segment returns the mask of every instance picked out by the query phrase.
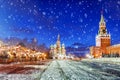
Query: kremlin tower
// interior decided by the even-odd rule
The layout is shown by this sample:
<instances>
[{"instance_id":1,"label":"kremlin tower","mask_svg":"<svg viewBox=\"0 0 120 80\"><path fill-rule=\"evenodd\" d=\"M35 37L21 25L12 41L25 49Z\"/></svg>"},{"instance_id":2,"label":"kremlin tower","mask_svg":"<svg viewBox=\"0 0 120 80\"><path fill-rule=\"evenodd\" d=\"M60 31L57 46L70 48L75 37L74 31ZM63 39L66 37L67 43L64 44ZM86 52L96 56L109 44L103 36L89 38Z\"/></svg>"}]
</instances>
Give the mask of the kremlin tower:
<instances>
[{"instance_id":1,"label":"kremlin tower","mask_svg":"<svg viewBox=\"0 0 120 80\"><path fill-rule=\"evenodd\" d=\"M111 44L111 39L110 34L108 34L106 27L106 22L105 22L103 14L101 14L101 19L99 23L99 28L98 35L96 37L96 46L101 48L102 49L102 53L103 53L107 52L105 51L106 47L110 46Z\"/></svg>"},{"instance_id":2,"label":"kremlin tower","mask_svg":"<svg viewBox=\"0 0 120 80\"><path fill-rule=\"evenodd\" d=\"M106 23L104 19L103 13L101 13L101 18L99 23L99 27L98 34L96 36L96 46L94 46L90 47L90 53L94 58L101 57L103 56L101 55L107 54L107 47L111 46L111 38L110 34L108 34L106 26Z\"/></svg>"},{"instance_id":3,"label":"kremlin tower","mask_svg":"<svg viewBox=\"0 0 120 80\"><path fill-rule=\"evenodd\" d=\"M63 43L61 47L60 39L60 35L59 34L57 40L56 44L52 45L51 44L50 50L50 54L53 59L62 59L66 58L66 54L65 45Z\"/></svg>"}]
</instances>

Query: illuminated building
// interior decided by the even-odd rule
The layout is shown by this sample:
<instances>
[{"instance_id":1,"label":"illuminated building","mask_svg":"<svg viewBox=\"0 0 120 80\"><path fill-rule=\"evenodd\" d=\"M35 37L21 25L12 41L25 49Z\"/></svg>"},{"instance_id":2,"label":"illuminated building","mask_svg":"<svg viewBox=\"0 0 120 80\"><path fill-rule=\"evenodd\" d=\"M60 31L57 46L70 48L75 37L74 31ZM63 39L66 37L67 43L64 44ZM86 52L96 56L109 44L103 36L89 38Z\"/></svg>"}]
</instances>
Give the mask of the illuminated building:
<instances>
[{"instance_id":1,"label":"illuminated building","mask_svg":"<svg viewBox=\"0 0 120 80\"><path fill-rule=\"evenodd\" d=\"M115 44L117 45L113 45L106 48L108 54L115 56L116 54L116 57L120 57L120 44Z\"/></svg>"},{"instance_id":2,"label":"illuminated building","mask_svg":"<svg viewBox=\"0 0 120 80\"><path fill-rule=\"evenodd\" d=\"M66 57L66 53L65 46L63 43L61 47L60 39L60 35L59 34L57 40L56 44L52 45L51 44L50 50L50 54L53 59L62 59Z\"/></svg>"},{"instance_id":3,"label":"illuminated building","mask_svg":"<svg viewBox=\"0 0 120 80\"><path fill-rule=\"evenodd\" d=\"M0 46L1 48L4 44L1 40L0 42Z\"/></svg>"},{"instance_id":4,"label":"illuminated building","mask_svg":"<svg viewBox=\"0 0 120 80\"><path fill-rule=\"evenodd\" d=\"M106 27L106 22L105 22L103 14L101 14L101 19L99 23L99 30L97 35L96 36L96 46L91 47L90 50L91 55L93 55L93 57L102 57L102 54L107 54L106 48L110 46L111 44L111 38L110 34L108 34Z\"/></svg>"},{"instance_id":5,"label":"illuminated building","mask_svg":"<svg viewBox=\"0 0 120 80\"><path fill-rule=\"evenodd\" d=\"M2 46L0 46L0 63L12 62L16 62L29 61L38 61L46 58L46 54L40 52L34 51L25 47L23 47L19 45L15 46L16 45L12 46L4 45ZM1 45L1 41L0 44ZM4 44L3 42L2 44Z\"/></svg>"},{"instance_id":6,"label":"illuminated building","mask_svg":"<svg viewBox=\"0 0 120 80\"><path fill-rule=\"evenodd\" d=\"M90 47L90 53L94 58L105 57L106 57L107 54L107 57L119 57L120 55L120 44L112 45L111 44L111 36L112 35L108 34L106 27L106 24L104 20L103 14L101 14L101 19L99 24L99 28L98 35L96 37L96 46L94 46Z\"/></svg>"}]
</instances>

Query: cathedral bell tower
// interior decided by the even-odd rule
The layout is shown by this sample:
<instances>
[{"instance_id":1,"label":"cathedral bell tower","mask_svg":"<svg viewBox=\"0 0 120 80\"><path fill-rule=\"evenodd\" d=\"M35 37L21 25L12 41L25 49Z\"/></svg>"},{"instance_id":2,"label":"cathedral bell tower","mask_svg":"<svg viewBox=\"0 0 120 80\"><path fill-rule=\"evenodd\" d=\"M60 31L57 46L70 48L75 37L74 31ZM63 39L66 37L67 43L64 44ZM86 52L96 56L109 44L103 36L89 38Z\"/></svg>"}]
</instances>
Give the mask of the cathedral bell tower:
<instances>
[{"instance_id":1,"label":"cathedral bell tower","mask_svg":"<svg viewBox=\"0 0 120 80\"><path fill-rule=\"evenodd\" d=\"M61 53L61 46L60 43L61 45L60 40L60 35L58 33L58 36L56 44L57 53Z\"/></svg>"},{"instance_id":2,"label":"cathedral bell tower","mask_svg":"<svg viewBox=\"0 0 120 80\"><path fill-rule=\"evenodd\" d=\"M105 53L106 46L107 47L111 45L111 39L110 34L108 34L106 27L106 23L104 19L103 13L101 13L101 18L99 24L99 28L98 35L96 37L96 46L101 48L103 51L101 52Z\"/></svg>"}]
</instances>

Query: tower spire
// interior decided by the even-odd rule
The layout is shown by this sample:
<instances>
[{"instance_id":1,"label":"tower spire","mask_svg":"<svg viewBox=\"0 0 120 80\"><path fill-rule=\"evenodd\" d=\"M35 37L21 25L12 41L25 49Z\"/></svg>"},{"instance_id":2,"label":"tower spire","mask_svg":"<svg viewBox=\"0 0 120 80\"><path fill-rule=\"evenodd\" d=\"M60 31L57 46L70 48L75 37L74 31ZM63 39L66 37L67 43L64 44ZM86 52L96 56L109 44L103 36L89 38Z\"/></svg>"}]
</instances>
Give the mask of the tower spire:
<instances>
[{"instance_id":1,"label":"tower spire","mask_svg":"<svg viewBox=\"0 0 120 80\"><path fill-rule=\"evenodd\" d=\"M100 22L103 22L101 23L106 22L104 20L103 11L101 11L101 18Z\"/></svg>"},{"instance_id":2,"label":"tower spire","mask_svg":"<svg viewBox=\"0 0 120 80\"><path fill-rule=\"evenodd\" d=\"M60 35L58 34L57 42L58 41L60 41Z\"/></svg>"},{"instance_id":3,"label":"tower spire","mask_svg":"<svg viewBox=\"0 0 120 80\"><path fill-rule=\"evenodd\" d=\"M99 24L99 32L97 32L101 35L107 34L106 24L104 18L103 13L103 9L101 12L101 18Z\"/></svg>"},{"instance_id":4,"label":"tower spire","mask_svg":"<svg viewBox=\"0 0 120 80\"><path fill-rule=\"evenodd\" d=\"M101 14L100 25L105 25L105 22L103 14L103 10L102 9Z\"/></svg>"}]
</instances>

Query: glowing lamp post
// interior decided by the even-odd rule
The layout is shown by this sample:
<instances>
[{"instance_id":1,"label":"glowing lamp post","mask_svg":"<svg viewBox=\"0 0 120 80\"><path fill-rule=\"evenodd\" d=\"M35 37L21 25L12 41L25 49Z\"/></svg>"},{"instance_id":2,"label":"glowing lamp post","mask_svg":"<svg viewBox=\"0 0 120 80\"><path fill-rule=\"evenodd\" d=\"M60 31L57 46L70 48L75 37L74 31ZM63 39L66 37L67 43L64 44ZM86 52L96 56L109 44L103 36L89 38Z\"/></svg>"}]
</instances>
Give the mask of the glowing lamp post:
<instances>
[{"instance_id":1,"label":"glowing lamp post","mask_svg":"<svg viewBox=\"0 0 120 80\"><path fill-rule=\"evenodd\" d=\"M92 58L92 57L90 54L86 54L87 59L88 58Z\"/></svg>"}]
</instances>

